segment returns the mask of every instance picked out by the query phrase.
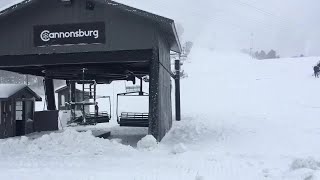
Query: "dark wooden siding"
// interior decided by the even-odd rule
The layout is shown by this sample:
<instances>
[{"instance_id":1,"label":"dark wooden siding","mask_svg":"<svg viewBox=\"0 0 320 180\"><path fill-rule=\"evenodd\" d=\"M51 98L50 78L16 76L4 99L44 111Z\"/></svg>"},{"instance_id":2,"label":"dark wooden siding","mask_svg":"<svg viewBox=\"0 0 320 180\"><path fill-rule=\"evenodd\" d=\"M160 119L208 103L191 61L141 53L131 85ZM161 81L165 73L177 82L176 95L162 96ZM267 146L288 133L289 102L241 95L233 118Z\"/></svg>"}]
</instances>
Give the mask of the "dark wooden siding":
<instances>
[{"instance_id":1,"label":"dark wooden siding","mask_svg":"<svg viewBox=\"0 0 320 180\"><path fill-rule=\"evenodd\" d=\"M1 127L0 138L5 138L14 136L13 135L13 130L15 126L13 125L12 124L12 111L8 111L10 110L11 101L9 98L8 100L2 101L1 102Z\"/></svg>"},{"instance_id":2,"label":"dark wooden siding","mask_svg":"<svg viewBox=\"0 0 320 180\"><path fill-rule=\"evenodd\" d=\"M1 117L0 134L0 138L6 138L15 136L15 123L13 120L13 116L12 109L13 111L12 105L12 101L13 100L9 99L5 101L1 101Z\"/></svg>"},{"instance_id":3,"label":"dark wooden siding","mask_svg":"<svg viewBox=\"0 0 320 180\"><path fill-rule=\"evenodd\" d=\"M67 102L69 98L69 93L58 93L58 110L67 110L67 106L62 106L62 103L61 98L63 94L65 97L65 102Z\"/></svg>"},{"instance_id":4,"label":"dark wooden siding","mask_svg":"<svg viewBox=\"0 0 320 180\"><path fill-rule=\"evenodd\" d=\"M171 71L170 55L170 51L168 47L169 45L166 39L164 39L159 36L159 41L158 47L154 54L154 58L151 64L150 84L149 110L150 115L149 118L150 123L149 128L149 133L152 134L160 141L170 129L172 125L172 113L171 90L171 77L169 71Z\"/></svg>"},{"instance_id":5,"label":"dark wooden siding","mask_svg":"<svg viewBox=\"0 0 320 180\"><path fill-rule=\"evenodd\" d=\"M71 109L67 106L65 106L63 107L61 103L61 96L64 95L65 97L65 102L68 102L70 94L69 89L68 87L67 89L66 89L59 91L58 96L58 110L69 110ZM75 97L76 95L76 102L82 102L82 100L83 102L82 91L76 90ZM87 106L85 106L85 110L88 114L90 110L90 108ZM78 105L77 107L76 105L76 110L81 110L82 106ZM88 93L87 91L85 96L88 97L89 95L89 91Z\"/></svg>"},{"instance_id":6,"label":"dark wooden siding","mask_svg":"<svg viewBox=\"0 0 320 180\"><path fill-rule=\"evenodd\" d=\"M4 18L0 19L0 46L2 47L0 50L0 55L40 54L57 53L83 52L98 51L130 50L139 49L150 49L156 44L155 31L155 25L145 19L126 12L120 11L104 4L97 4L94 11L86 10L85 5L85 1L74 1L74 4L70 7L65 7L55 0L42 0L38 2L17 11ZM101 21L105 22L106 28L106 44L76 45L69 46L39 47L34 47L33 40L33 26L36 25L62 24L92 22L96 22Z\"/></svg>"},{"instance_id":7,"label":"dark wooden siding","mask_svg":"<svg viewBox=\"0 0 320 180\"><path fill-rule=\"evenodd\" d=\"M5 121L3 113L4 103L4 101L0 101L0 139L5 138L5 132L4 134L5 130Z\"/></svg>"}]
</instances>

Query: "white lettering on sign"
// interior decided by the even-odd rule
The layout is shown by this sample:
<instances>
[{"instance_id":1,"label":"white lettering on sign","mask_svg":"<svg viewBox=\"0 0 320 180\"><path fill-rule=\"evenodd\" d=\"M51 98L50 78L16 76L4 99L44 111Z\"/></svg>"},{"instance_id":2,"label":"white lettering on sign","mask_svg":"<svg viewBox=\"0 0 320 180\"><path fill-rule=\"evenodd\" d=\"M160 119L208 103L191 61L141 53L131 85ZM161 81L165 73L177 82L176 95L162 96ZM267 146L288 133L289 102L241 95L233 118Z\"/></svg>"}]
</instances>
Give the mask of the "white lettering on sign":
<instances>
[{"instance_id":1,"label":"white lettering on sign","mask_svg":"<svg viewBox=\"0 0 320 180\"><path fill-rule=\"evenodd\" d=\"M40 37L42 41L47 42L51 40L52 39L56 39L73 38L91 37L92 37L96 39L100 38L99 37L99 30L92 30L84 31L80 29L78 31L64 32L50 32L49 30L45 30L41 32Z\"/></svg>"}]
</instances>

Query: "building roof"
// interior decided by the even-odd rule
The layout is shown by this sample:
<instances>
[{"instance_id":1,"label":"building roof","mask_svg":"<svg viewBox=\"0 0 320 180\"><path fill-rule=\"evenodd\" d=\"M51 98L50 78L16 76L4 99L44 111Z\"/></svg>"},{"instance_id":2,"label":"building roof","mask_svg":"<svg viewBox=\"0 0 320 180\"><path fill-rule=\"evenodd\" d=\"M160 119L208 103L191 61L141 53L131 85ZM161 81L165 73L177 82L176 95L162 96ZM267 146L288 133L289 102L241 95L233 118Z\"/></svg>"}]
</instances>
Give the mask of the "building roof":
<instances>
[{"instance_id":1,"label":"building roof","mask_svg":"<svg viewBox=\"0 0 320 180\"><path fill-rule=\"evenodd\" d=\"M171 50L180 53L181 51L181 46L180 42L175 25L174 21L171 19L161 16L145 11L129 6L110 0L92 0L98 3L107 5L125 12L127 12L147 19L158 24L161 29L169 36L171 46ZM0 7L0 17L8 15L16 11L40 0L12 0L4 9Z\"/></svg>"},{"instance_id":2,"label":"building roof","mask_svg":"<svg viewBox=\"0 0 320 180\"><path fill-rule=\"evenodd\" d=\"M24 90L28 91L35 97L36 101L40 101L42 100L40 96L38 95L26 85L22 84L0 84L0 99L7 99L15 95Z\"/></svg>"}]
</instances>

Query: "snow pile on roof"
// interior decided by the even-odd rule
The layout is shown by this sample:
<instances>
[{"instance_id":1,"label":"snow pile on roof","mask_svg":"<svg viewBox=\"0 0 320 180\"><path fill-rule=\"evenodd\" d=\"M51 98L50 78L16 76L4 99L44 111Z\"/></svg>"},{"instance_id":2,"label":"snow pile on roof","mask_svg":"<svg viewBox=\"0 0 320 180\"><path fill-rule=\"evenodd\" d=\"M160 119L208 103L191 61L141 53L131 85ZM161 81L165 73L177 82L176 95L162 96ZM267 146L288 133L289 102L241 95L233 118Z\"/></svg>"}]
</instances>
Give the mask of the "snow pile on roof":
<instances>
[{"instance_id":1,"label":"snow pile on roof","mask_svg":"<svg viewBox=\"0 0 320 180\"><path fill-rule=\"evenodd\" d=\"M119 5L118 4L117 2L132 6L133 7L145 10L146 11L151 12L157 14L162 14L160 15L166 14L162 12L164 11L160 9L160 10L156 8L151 4L151 6L149 5L145 5L145 3L136 3L135 1L121 0L119 1L112 1L107 3L107 4L115 6ZM0 1L0 12L5 10L16 5L25 1L26 4L32 0L2 0L4 1Z\"/></svg>"},{"instance_id":2,"label":"snow pile on roof","mask_svg":"<svg viewBox=\"0 0 320 180\"><path fill-rule=\"evenodd\" d=\"M13 95L25 87L27 86L23 84L0 84L0 98L7 98Z\"/></svg>"},{"instance_id":3,"label":"snow pile on roof","mask_svg":"<svg viewBox=\"0 0 320 180\"><path fill-rule=\"evenodd\" d=\"M2 11L15 5L24 1L25 0L6 0L4 1L0 1L0 11Z\"/></svg>"},{"instance_id":4,"label":"snow pile on roof","mask_svg":"<svg viewBox=\"0 0 320 180\"><path fill-rule=\"evenodd\" d=\"M68 129L63 132L59 133L52 133L33 140L26 137L6 139L7 140L0 140L0 156L7 157L11 155L19 155L26 156L24 155L47 156L80 156L101 155L112 154L113 156L117 156L123 153L133 152L137 151L130 146L126 146L118 143L116 141L112 141L100 138L97 138L93 136L91 131L84 132L80 133L72 129Z\"/></svg>"}]
</instances>

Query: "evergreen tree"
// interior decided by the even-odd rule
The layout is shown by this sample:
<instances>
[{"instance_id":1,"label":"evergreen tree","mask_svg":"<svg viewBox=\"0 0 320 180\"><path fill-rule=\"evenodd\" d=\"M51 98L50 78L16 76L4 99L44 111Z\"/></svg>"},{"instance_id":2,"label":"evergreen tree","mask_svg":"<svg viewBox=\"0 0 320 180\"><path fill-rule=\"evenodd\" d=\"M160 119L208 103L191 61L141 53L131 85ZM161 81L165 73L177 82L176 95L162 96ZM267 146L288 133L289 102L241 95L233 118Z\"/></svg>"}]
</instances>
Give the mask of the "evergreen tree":
<instances>
[{"instance_id":1,"label":"evergreen tree","mask_svg":"<svg viewBox=\"0 0 320 180\"><path fill-rule=\"evenodd\" d=\"M259 59L259 52L257 50L254 55L255 58L258 59Z\"/></svg>"},{"instance_id":2,"label":"evergreen tree","mask_svg":"<svg viewBox=\"0 0 320 180\"><path fill-rule=\"evenodd\" d=\"M263 50L261 50L260 55L261 59L265 59L266 55L265 51Z\"/></svg>"},{"instance_id":3,"label":"evergreen tree","mask_svg":"<svg viewBox=\"0 0 320 180\"><path fill-rule=\"evenodd\" d=\"M274 59L278 56L276 56L276 51L272 50L271 49L267 55L266 54L266 59Z\"/></svg>"},{"instance_id":4,"label":"evergreen tree","mask_svg":"<svg viewBox=\"0 0 320 180\"><path fill-rule=\"evenodd\" d=\"M261 59L266 59L266 55L265 51L261 50L259 54L258 53L258 58L256 59L263 60Z\"/></svg>"},{"instance_id":5,"label":"evergreen tree","mask_svg":"<svg viewBox=\"0 0 320 180\"><path fill-rule=\"evenodd\" d=\"M184 46L184 52L187 57L191 51L191 50L193 46L193 42L189 41L187 41Z\"/></svg>"}]
</instances>

